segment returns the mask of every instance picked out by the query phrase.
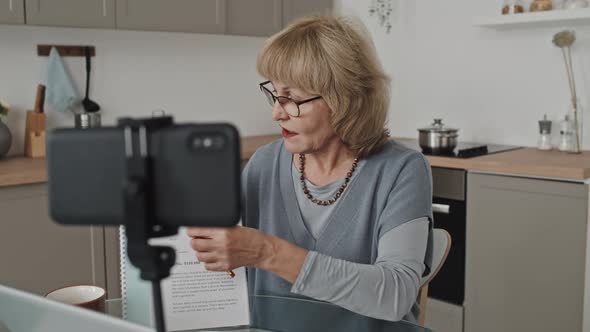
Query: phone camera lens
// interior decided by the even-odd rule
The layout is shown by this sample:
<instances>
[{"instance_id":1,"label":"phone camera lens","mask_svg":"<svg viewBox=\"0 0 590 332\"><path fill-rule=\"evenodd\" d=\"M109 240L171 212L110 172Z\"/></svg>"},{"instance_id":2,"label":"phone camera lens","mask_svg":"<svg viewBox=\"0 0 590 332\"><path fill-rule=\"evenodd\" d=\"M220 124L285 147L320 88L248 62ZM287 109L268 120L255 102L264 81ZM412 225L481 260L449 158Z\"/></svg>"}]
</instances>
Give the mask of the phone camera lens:
<instances>
[{"instance_id":1,"label":"phone camera lens","mask_svg":"<svg viewBox=\"0 0 590 332\"><path fill-rule=\"evenodd\" d=\"M203 142L203 146L207 149L211 148L213 144L213 140L209 137L205 137L207 138L204 138Z\"/></svg>"},{"instance_id":2,"label":"phone camera lens","mask_svg":"<svg viewBox=\"0 0 590 332\"><path fill-rule=\"evenodd\" d=\"M199 137L195 137L193 140L193 147L196 148L201 148L203 145L203 140Z\"/></svg>"},{"instance_id":3,"label":"phone camera lens","mask_svg":"<svg viewBox=\"0 0 590 332\"><path fill-rule=\"evenodd\" d=\"M196 151L217 151L222 150L227 146L227 142L226 136L215 133L213 134L197 134L190 139L190 144L192 149Z\"/></svg>"}]
</instances>

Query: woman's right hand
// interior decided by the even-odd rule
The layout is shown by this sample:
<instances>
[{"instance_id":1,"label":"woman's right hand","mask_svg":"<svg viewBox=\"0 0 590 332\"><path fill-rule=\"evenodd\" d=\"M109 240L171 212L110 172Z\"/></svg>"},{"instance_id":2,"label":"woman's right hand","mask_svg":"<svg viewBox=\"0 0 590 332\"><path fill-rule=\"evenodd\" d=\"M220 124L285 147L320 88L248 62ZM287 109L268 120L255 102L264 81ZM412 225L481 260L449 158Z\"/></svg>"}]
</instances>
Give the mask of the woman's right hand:
<instances>
[{"instance_id":1,"label":"woman's right hand","mask_svg":"<svg viewBox=\"0 0 590 332\"><path fill-rule=\"evenodd\" d=\"M188 236L192 238L191 242L191 246L196 252L197 259L202 262L207 270L214 271L228 271L242 266L251 267L260 267L266 259L272 256L272 245L266 234L258 230L246 227L237 226L224 228L218 227L191 227L187 229Z\"/></svg>"}]
</instances>

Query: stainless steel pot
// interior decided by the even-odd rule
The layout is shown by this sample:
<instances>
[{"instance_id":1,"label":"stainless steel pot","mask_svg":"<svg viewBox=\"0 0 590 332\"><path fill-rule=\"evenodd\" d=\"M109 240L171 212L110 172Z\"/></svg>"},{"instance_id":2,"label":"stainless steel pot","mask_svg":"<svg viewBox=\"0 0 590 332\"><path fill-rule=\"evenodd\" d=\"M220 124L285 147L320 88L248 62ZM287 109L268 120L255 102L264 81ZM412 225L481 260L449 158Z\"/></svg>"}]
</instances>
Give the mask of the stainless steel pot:
<instances>
[{"instance_id":1,"label":"stainless steel pot","mask_svg":"<svg viewBox=\"0 0 590 332\"><path fill-rule=\"evenodd\" d=\"M434 119L433 124L429 127L418 129L419 133L419 144L423 151L432 154L438 154L451 153L457 145L458 137L458 129L445 127L441 119Z\"/></svg>"}]
</instances>

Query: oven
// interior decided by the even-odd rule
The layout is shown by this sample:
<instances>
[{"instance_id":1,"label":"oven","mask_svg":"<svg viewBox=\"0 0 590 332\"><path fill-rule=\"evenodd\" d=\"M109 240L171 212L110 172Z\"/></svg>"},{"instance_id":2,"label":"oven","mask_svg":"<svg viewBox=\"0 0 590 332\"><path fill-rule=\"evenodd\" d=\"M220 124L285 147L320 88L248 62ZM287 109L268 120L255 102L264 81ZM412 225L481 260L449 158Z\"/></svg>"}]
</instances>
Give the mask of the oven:
<instances>
[{"instance_id":1,"label":"oven","mask_svg":"<svg viewBox=\"0 0 590 332\"><path fill-rule=\"evenodd\" d=\"M433 215L434 227L444 229L451 235L452 244L446 261L437 275L430 283L428 293L429 297L461 306L463 305L465 289L465 253L466 231L466 211L465 196L466 172L462 170L432 167L433 187Z\"/></svg>"}]
</instances>

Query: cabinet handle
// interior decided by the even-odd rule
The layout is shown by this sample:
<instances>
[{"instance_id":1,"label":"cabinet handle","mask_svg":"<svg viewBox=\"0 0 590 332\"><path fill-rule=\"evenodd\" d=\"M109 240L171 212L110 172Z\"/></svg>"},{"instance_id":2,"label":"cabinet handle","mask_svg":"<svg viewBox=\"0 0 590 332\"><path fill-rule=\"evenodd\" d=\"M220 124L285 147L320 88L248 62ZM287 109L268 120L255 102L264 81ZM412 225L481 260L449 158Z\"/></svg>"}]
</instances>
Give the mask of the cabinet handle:
<instances>
[{"instance_id":1,"label":"cabinet handle","mask_svg":"<svg viewBox=\"0 0 590 332\"><path fill-rule=\"evenodd\" d=\"M215 22L218 26L220 23L220 9L221 3L220 5L220 0L216 0L215 4L216 6L216 12L215 16L216 22Z\"/></svg>"},{"instance_id":2,"label":"cabinet handle","mask_svg":"<svg viewBox=\"0 0 590 332\"><path fill-rule=\"evenodd\" d=\"M280 4L281 5L280 1L274 1L274 26L277 30L281 30L282 13Z\"/></svg>"},{"instance_id":3,"label":"cabinet handle","mask_svg":"<svg viewBox=\"0 0 590 332\"><path fill-rule=\"evenodd\" d=\"M9 11L12 12L13 12L13 0L9 0Z\"/></svg>"},{"instance_id":4,"label":"cabinet handle","mask_svg":"<svg viewBox=\"0 0 590 332\"><path fill-rule=\"evenodd\" d=\"M433 202L432 207L433 212L437 213L448 214L450 213L450 207L449 205L441 204L434 204Z\"/></svg>"},{"instance_id":5,"label":"cabinet handle","mask_svg":"<svg viewBox=\"0 0 590 332\"><path fill-rule=\"evenodd\" d=\"M103 0L103 16L106 17L107 15L107 0Z\"/></svg>"}]
</instances>

